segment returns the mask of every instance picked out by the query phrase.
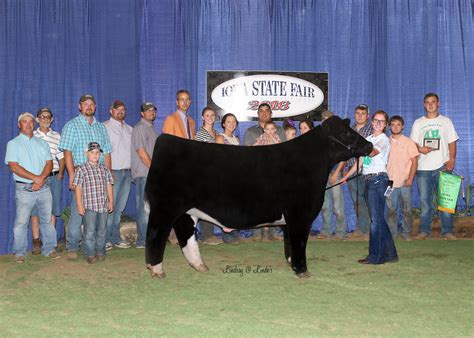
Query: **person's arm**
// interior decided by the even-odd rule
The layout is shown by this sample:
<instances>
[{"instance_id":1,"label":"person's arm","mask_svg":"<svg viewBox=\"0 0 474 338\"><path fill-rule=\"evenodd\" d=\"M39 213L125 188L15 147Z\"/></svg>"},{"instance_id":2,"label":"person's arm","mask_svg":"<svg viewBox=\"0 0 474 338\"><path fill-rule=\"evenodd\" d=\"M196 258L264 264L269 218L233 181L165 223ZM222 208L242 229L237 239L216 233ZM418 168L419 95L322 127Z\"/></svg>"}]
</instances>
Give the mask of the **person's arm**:
<instances>
[{"instance_id":1,"label":"person's arm","mask_svg":"<svg viewBox=\"0 0 474 338\"><path fill-rule=\"evenodd\" d=\"M17 162L8 162L11 171L18 176L28 179L33 181L33 183L40 184L42 184L44 180L40 175L36 175L32 173L24 168Z\"/></svg>"},{"instance_id":2,"label":"person's arm","mask_svg":"<svg viewBox=\"0 0 474 338\"><path fill-rule=\"evenodd\" d=\"M110 153L106 153L105 155L104 153L104 160L106 168L108 168L109 170L113 169L111 167L112 162L111 161L111 155Z\"/></svg>"},{"instance_id":3,"label":"person's arm","mask_svg":"<svg viewBox=\"0 0 474 338\"><path fill-rule=\"evenodd\" d=\"M427 147L423 146L419 146L417 143L417 148L419 152L420 153L425 155L431 152L434 149Z\"/></svg>"},{"instance_id":4,"label":"person's arm","mask_svg":"<svg viewBox=\"0 0 474 338\"><path fill-rule=\"evenodd\" d=\"M64 158L62 158L58 161L59 165L59 170L57 176L56 174L56 179L61 180L62 180L64 176L65 164Z\"/></svg>"},{"instance_id":5,"label":"person's arm","mask_svg":"<svg viewBox=\"0 0 474 338\"><path fill-rule=\"evenodd\" d=\"M451 171L453 170L455 166L456 154L457 150L456 141L453 142L448 144L449 150L449 158L448 163L447 161L445 165L447 171Z\"/></svg>"},{"instance_id":6,"label":"person's arm","mask_svg":"<svg viewBox=\"0 0 474 338\"><path fill-rule=\"evenodd\" d=\"M224 144L224 137L221 135L217 135L215 141L216 143L220 144Z\"/></svg>"},{"instance_id":7,"label":"person's arm","mask_svg":"<svg viewBox=\"0 0 474 338\"><path fill-rule=\"evenodd\" d=\"M64 150L64 154L65 166L68 173L69 179L69 189L74 192L75 187L73 184L73 182L75 171L72 152L69 150Z\"/></svg>"},{"instance_id":8,"label":"person's arm","mask_svg":"<svg viewBox=\"0 0 474 338\"><path fill-rule=\"evenodd\" d=\"M114 208L114 202L113 191L112 184L110 183L107 184L107 188L108 206L108 211L109 213L113 212Z\"/></svg>"},{"instance_id":9,"label":"person's arm","mask_svg":"<svg viewBox=\"0 0 474 338\"><path fill-rule=\"evenodd\" d=\"M135 151L137 151L138 156L144 165L148 168L150 168L151 164L151 160L149 156L144 148L139 148L139 149Z\"/></svg>"},{"instance_id":10,"label":"person's arm","mask_svg":"<svg viewBox=\"0 0 474 338\"><path fill-rule=\"evenodd\" d=\"M331 185L335 184L337 181L338 176L345 164L345 162L343 161L341 161L333 172L329 176L328 183Z\"/></svg>"},{"instance_id":11,"label":"person's arm","mask_svg":"<svg viewBox=\"0 0 474 338\"><path fill-rule=\"evenodd\" d=\"M342 177L341 182L346 182L349 177L353 175L356 171L357 169L357 165L359 161L359 168L361 168L363 164L363 159L362 161L360 157L358 162L357 160L354 164L346 174Z\"/></svg>"},{"instance_id":12,"label":"person's arm","mask_svg":"<svg viewBox=\"0 0 474 338\"><path fill-rule=\"evenodd\" d=\"M47 160L45 165L40 175L38 175L42 178L42 182L40 183L38 183L34 182L32 186L32 190L40 190L41 188L44 184L51 173L53 168L53 161L51 160Z\"/></svg>"},{"instance_id":13,"label":"person's arm","mask_svg":"<svg viewBox=\"0 0 474 338\"><path fill-rule=\"evenodd\" d=\"M416 156L411 158L410 157L411 163L411 165L409 175L407 179L405 180L404 185L405 186L409 187L412 186L415 175L417 170L418 160L418 156Z\"/></svg>"},{"instance_id":14,"label":"person's arm","mask_svg":"<svg viewBox=\"0 0 474 338\"><path fill-rule=\"evenodd\" d=\"M74 191L76 198L76 203L77 211L79 215L84 216L85 214L85 210L83 206L82 197L82 187L79 185L78 185L74 188L76 189L71 189Z\"/></svg>"}]
</instances>

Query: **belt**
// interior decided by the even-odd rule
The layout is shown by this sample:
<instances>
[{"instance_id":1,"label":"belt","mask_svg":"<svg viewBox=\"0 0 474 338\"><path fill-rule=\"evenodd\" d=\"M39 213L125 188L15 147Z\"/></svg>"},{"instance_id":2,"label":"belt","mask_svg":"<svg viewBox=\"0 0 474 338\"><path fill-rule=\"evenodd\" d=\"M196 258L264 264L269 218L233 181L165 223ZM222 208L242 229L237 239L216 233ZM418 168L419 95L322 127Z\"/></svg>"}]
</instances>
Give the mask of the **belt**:
<instances>
[{"instance_id":1,"label":"belt","mask_svg":"<svg viewBox=\"0 0 474 338\"><path fill-rule=\"evenodd\" d=\"M125 168L127 169L112 169L112 171L119 171L126 172L132 170L129 168Z\"/></svg>"},{"instance_id":2,"label":"belt","mask_svg":"<svg viewBox=\"0 0 474 338\"><path fill-rule=\"evenodd\" d=\"M380 172L376 173L372 173L364 175L365 180L367 180L373 177L381 175L387 175L387 173L385 172Z\"/></svg>"},{"instance_id":3,"label":"belt","mask_svg":"<svg viewBox=\"0 0 474 338\"><path fill-rule=\"evenodd\" d=\"M54 176L58 174L60 172L58 171L53 171L48 175L50 176Z\"/></svg>"},{"instance_id":4,"label":"belt","mask_svg":"<svg viewBox=\"0 0 474 338\"><path fill-rule=\"evenodd\" d=\"M15 181L16 183L25 184L25 185L30 184L30 185L34 182L28 183L29 182L24 182L16 180Z\"/></svg>"}]
</instances>

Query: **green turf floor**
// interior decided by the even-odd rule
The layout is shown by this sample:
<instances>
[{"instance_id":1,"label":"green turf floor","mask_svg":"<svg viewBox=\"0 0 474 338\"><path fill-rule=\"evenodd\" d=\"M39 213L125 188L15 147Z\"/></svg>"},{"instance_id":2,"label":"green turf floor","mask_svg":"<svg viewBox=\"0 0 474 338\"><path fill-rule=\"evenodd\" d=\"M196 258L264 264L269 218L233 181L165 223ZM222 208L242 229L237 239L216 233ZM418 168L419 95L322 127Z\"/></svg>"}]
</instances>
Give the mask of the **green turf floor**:
<instances>
[{"instance_id":1,"label":"green turf floor","mask_svg":"<svg viewBox=\"0 0 474 338\"><path fill-rule=\"evenodd\" d=\"M397 242L400 259L399 263L376 266L355 263L367 253L367 242L346 242L312 241L308 243L308 267L312 275L310 279L298 280L283 259L283 243L252 243L237 245L204 246L201 250L210 272L198 273L190 268L177 247L167 247L164 264L167 277L163 280L152 279L144 266L144 251L135 249L115 249L109 252L106 262L89 265L83 260L69 262L64 257L53 262L46 258L28 256L27 262L21 265L13 262L13 256L0 256L0 336L18 337L31 336L153 336L160 335L183 336L310 336L322 335L393 336L474 336L474 240L451 242L431 240L407 243Z\"/></svg>"}]
</instances>

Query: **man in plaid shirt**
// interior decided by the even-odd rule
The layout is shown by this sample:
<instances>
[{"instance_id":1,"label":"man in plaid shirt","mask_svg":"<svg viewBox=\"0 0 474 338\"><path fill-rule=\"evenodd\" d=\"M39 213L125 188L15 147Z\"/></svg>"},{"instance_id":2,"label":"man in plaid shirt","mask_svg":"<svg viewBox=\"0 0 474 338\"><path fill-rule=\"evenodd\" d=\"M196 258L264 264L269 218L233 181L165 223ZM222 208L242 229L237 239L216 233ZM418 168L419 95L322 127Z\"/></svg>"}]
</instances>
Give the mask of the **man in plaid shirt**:
<instances>
[{"instance_id":1,"label":"man in plaid shirt","mask_svg":"<svg viewBox=\"0 0 474 338\"><path fill-rule=\"evenodd\" d=\"M356 230L347 237L358 237L362 236L365 240L369 240L370 216L364 194L365 190L365 181L362 175L353 179L352 179L347 182L357 216ZM369 121L369 109L367 105L363 104L359 104L354 111L355 123L352 128L365 138L366 138L373 133L372 125ZM345 173L353 166L356 160L355 158L351 158L347 162L345 169Z\"/></svg>"},{"instance_id":2,"label":"man in plaid shirt","mask_svg":"<svg viewBox=\"0 0 474 338\"><path fill-rule=\"evenodd\" d=\"M106 247L106 223L108 213L113 211L113 188L112 190L113 179L110 170L99 162L102 150L97 142L90 142L86 152L87 162L76 169L73 181L75 189L77 208L78 213L83 217L84 231L84 236L83 251L88 263L92 264L99 260L105 259Z\"/></svg>"},{"instance_id":3,"label":"man in plaid shirt","mask_svg":"<svg viewBox=\"0 0 474 338\"><path fill-rule=\"evenodd\" d=\"M77 213L73 180L76 168L87 161L84 150L90 142L96 142L100 144L104 154L99 160L101 164L105 163L106 168L111 168L111 158L110 154L112 150L107 131L104 125L95 119L96 103L95 98L89 94L83 94L79 101L79 108L80 114L65 124L63 128L59 147L64 153L65 164L69 178L69 188L72 192L71 211L71 216L68 223L67 232L67 241L68 259L73 260L78 258L78 251L82 236L81 231L81 225L82 217Z\"/></svg>"}]
</instances>

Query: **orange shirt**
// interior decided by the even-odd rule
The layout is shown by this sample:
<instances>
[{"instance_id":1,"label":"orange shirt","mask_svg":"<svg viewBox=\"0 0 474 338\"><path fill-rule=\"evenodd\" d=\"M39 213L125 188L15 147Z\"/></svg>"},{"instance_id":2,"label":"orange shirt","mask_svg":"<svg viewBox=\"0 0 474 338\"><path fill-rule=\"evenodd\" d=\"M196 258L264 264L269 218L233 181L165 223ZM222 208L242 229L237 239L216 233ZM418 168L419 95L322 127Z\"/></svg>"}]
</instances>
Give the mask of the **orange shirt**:
<instances>
[{"instance_id":1,"label":"orange shirt","mask_svg":"<svg viewBox=\"0 0 474 338\"><path fill-rule=\"evenodd\" d=\"M412 163L410 159L419 155L416 143L409 138L403 135L401 135L398 139L394 139L391 135L390 140L390 151L387 166L387 171L389 179L393 181L393 187L398 188L403 186L405 181L409 175Z\"/></svg>"}]
</instances>

